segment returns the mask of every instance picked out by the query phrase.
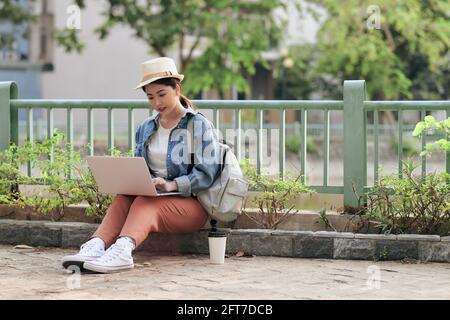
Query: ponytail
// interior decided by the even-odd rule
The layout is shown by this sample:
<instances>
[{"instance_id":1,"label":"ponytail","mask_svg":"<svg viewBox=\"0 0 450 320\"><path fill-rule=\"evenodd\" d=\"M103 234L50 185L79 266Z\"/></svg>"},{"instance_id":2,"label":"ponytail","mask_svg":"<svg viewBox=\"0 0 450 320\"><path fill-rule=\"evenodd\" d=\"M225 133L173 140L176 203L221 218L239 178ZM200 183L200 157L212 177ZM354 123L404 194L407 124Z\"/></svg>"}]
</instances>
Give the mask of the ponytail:
<instances>
[{"instance_id":1,"label":"ponytail","mask_svg":"<svg viewBox=\"0 0 450 320\"><path fill-rule=\"evenodd\" d=\"M186 96L182 95L180 97L180 103L185 107L189 107L193 109L194 109L194 107L192 101L189 100Z\"/></svg>"}]
</instances>

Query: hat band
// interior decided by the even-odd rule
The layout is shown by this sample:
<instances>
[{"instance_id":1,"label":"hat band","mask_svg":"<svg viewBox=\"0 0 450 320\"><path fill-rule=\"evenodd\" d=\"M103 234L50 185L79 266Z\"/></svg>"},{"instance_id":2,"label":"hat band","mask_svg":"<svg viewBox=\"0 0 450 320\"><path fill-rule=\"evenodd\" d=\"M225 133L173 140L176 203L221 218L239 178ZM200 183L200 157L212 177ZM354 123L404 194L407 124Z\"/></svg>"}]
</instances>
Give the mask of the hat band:
<instances>
[{"instance_id":1,"label":"hat band","mask_svg":"<svg viewBox=\"0 0 450 320\"><path fill-rule=\"evenodd\" d=\"M162 72L150 74L148 74L142 77L142 82L149 80L153 78L165 76L169 76L173 74L172 73L171 71L165 71L167 72Z\"/></svg>"}]
</instances>

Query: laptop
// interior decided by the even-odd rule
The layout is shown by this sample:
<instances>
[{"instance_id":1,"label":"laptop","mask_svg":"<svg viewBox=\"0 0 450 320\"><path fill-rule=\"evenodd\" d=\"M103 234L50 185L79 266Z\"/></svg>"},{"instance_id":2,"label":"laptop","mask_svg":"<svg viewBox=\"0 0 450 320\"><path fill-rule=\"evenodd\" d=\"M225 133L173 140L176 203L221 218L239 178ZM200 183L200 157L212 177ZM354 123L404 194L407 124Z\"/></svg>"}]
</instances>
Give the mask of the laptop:
<instances>
[{"instance_id":1,"label":"laptop","mask_svg":"<svg viewBox=\"0 0 450 320\"><path fill-rule=\"evenodd\" d=\"M117 194L141 196L157 196L180 195L180 192L163 192L157 191L146 163L144 157L124 157L102 156L86 156L89 167L98 186L100 192L108 194Z\"/></svg>"}]
</instances>

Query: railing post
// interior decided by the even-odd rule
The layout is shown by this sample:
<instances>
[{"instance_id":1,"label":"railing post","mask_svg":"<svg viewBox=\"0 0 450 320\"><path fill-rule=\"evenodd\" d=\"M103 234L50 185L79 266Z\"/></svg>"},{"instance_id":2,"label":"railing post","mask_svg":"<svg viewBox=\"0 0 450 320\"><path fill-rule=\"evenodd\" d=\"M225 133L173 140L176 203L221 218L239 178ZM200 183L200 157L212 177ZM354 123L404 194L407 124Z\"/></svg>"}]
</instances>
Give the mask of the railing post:
<instances>
[{"instance_id":1,"label":"railing post","mask_svg":"<svg viewBox=\"0 0 450 320\"><path fill-rule=\"evenodd\" d=\"M0 82L0 152L9 148L11 141L18 145L18 111L11 110L10 100L18 98L18 85L14 82Z\"/></svg>"},{"instance_id":2,"label":"railing post","mask_svg":"<svg viewBox=\"0 0 450 320\"><path fill-rule=\"evenodd\" d=\"M366 120L363 108L363 103L365 99L365 80L356 80L354 81L344 81L344 88L343 92L344 102L344 191L344 206L347 211L351 211L357 208L359 204L358 197L363 196L364 188L367 184L367 162L366 139Z\"/></svg>"}]
</instances>

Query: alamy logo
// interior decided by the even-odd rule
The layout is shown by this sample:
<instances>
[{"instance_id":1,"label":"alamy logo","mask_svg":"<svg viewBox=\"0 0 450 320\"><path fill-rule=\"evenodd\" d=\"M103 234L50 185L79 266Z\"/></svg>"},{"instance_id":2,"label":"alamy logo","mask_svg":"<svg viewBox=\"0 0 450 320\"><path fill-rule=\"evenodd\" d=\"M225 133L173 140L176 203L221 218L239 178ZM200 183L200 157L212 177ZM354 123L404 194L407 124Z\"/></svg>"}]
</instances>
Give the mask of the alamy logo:
<instances>
[{"instance_id":1,"label":"alamy logo","mask_svg":"<svg viewBox=\"0 0 450 320\"><path fill-rule=\"evenodd\" d=\"M194 164L204 164L208 165L223 164L222 154L216 152L218 148L216 141L224 141L233 143L239 134L242 142L248 140L248 146L246 146L240 151L246 153L245 157L253 159L257 159L257 144L258 130L254 128L249 128L245 130L225 129L225 136L221 130L211 128L204 130L201 121L194 121L192 130L194 134L188 129L174 129L171 134L170 139L172 146L170 154L171 161L176 165L191 164L193 159ZM261 146L265 145L262 153L261 164L264 166L270 166L273 160L272 156L269 152L273 141L279 141L279 129L269 129L265 128L261 130L262 136Z\"/></svg>"},{"instance_id":2,"label":"alamy logo","mask_svg":"<svg viewBox=\"0 0 450 320\"><path fill-rule=\"evenodd\" d=\"M369 15L367 19L366 25L369 30L376 29L378 30L381 29L381 11L379 6L377 5L369 5L371 6L367 7L366 13Z\"/></svg>"},{"instance_id":3,"label":"alamy logo","mask_svg":"<svg viewBox=\"0 0 450 320\"><path fill-rule=\"evenodd\" d=\"M72 273L66 280L66 285L69 290L73 290L80 289L81 287L81 271L79 267L75 265L71 265L67 268L68 272L67 270L68 273Z\"/></svg>"},{"instance_id":4,"label":"alamy logo","mask_svg":"<svg viewBox=\"0 0 450 320\"><path fill-rule=\"evenodd\" d=\"M380 289L381 285L380 286L381 280L381 274L380 269L378 266L374 265L370 265L367 269L367 271L366 271L369 275L369 276L366 283L367 289Z\"/></svg>"},{"instance_id":5,"label":"alamy logo","mask_svg":"<svg viewBox=\"0 0 450 320\"><path fill-rule=\"evenodd\" d=\"M66 27L69 29L73 29L80 30L81 28L81 8L76 5L70 5L69 7L68 5L66 12L69 16L66 22Z\"/></svg>"}]
</instances>

